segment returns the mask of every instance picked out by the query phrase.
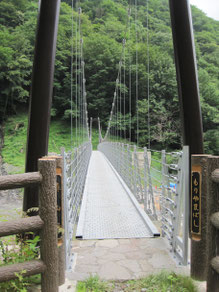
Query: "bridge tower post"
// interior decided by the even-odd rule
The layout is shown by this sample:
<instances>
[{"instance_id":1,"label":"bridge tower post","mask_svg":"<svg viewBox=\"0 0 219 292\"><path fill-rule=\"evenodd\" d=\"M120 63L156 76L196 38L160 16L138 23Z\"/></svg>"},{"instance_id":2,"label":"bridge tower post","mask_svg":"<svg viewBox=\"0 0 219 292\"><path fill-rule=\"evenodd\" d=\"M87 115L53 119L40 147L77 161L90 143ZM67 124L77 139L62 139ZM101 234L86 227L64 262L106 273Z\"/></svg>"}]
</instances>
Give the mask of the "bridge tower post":
<instances>
[{"instance_id":1,"label":"bridge tower post","mask_svg":"<svg viewBox=\"0 0 219 292\"><path fill-rule=\"evenodd\" d=\"M192 23L191 12L189 0L169 0L172 30L174 49L176 68L180 109L183 138L183 144L190 146L190 154L202 154L204 150L203 147L203 132L201 112L200 104L198 80L196 58Z\"/></svg>"},{"instance_id":2,"label":"bridge tower post","mask_svg":"<svg viewBox=\"0 0 219 292\"><path fill-rule=\"evenodd\" d=\"M29 119L27 143L26 166L25 168L26 172L30 172L37 171L37 160L43 156L47 155L48 151L49 126L50 124L50 112L52 99L53 85L54 67L59 16L60 6L60 0L41 0L39 3L39 9L37 30L36 39L34 60L32 78L32 82L30 98ZM23 206L23 210L26 211L33 207L38 207L39 202L38 195L38 188L34 186L25 188Z\"/></svg>"},{"instance_id":3,"label":"bridge tower post","mask_svg":"<svg viewBox=\"0 0 219 292\"><path fill-rule=\"evenodd\" d=\"M180 106L180 111L183 139L184 146L189 146L190 154L203 154L204 149L203 144L203 130L200 104L198 80L196 59L191 12L189 0L169 0L172 30L174 49L179 98ZM203 261L206 265L206 258L202 251L200 255L203 246L204 236L202 241L197 241L191 240L191 276L201 280L206 279L206 273L203 268L201 273L200 269L197 265L203 255ZM191 155L190 157L190 174L191 172ZM191 189L189 196L191 199ZM190 220L191 218L191 212L190 214Z\"/></svg>"}]
</instances>

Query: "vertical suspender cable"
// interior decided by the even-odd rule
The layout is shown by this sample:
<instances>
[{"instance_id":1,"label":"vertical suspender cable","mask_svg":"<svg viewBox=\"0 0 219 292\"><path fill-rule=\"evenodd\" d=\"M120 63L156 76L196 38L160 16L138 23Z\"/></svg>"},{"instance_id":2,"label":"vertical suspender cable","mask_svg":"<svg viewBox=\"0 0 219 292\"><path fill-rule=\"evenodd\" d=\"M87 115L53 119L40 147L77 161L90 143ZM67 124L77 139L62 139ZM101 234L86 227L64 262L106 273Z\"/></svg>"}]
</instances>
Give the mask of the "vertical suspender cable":
<instances>
[{"instance_id":1,"label":"vertical suspender cable","mask_svg":"<svg viewBox=\"0 0 219 292\"><path fill-rule=\"evenodd\" d=\"M86 124L85 118L86 120L86 110L87 112L86 103L86 99L85 82L85 64L83 56L83 38L82 41L82 89L83 105L83 142L85 141L86 137L86 126L85 122Z\"/></svg>"},{"instance_id":2,"label":"vertical suspender cable","mask_svg":"<svg viewBox=\"0 0 219 292\"><path fill-rule=\"evenodd\" d=\"M131 142L132 137L131 136L132 119L131 112L131 101L132 87L131 83L132 81L131 72L132 68L131 66L132 62L131 53L131 9L130 0L129 1L129 44L130 42L129 49L129 141Z\"/></svg>"},{"instance_id":3,"label":"vertical suspender cable","mask_svg":"<svg viewBox=\"0 0 219 292\"><path fill-rule=\"evenodd\" d=\"M81 128L82 130L81 137L82 135L81 140L83 144L84 134L84 116L85 106L84 101L83 80L83 65L84 65L82 57L82 49L83 45L82 32L81 35L81 42L80 40L81 48Z\"/></svg>"},{"instance_id":4,"label":"vertical suspender cable","mask_svg":"<svg viewBox=\"0 0 219 292\"><path fill-rule=\"evenodd\" d=\"M75 51L76 55L75 62L75 82L76 88L75 86L76 103L76 111L75 126L76 142L76 146L80 145L79 144L78 137L78 116L79 112L78 105L78 25L78 21L76 18L76 32Z\"/></svg>"},{"instance_id":5,"label":"vertical suspender cable","mask_svg":"<svg viewBox=\"0 0 219 292\"><path fill-rule=\"evenodd\" d=\"M150 123L150 64L149 47L149 0L147 0L147 68L148 72L147 81L147 88L148 106L148 149L152 148L151 147L151 140Z\"/></svg>"},{"instance_id":6,"label":"vertical suspender cable","mask_svg":"<svg viewBox=\"0 0 219 292\"><path fill-rule=\"evenodd\" d=\"M116 123L117 127L117 134L116 135L118 140L119 127L118 126L119 117L118 116L119 109L118 111L119 107L119 103L118 92L118 79L117 77L116 84L116 97L117 103L116 101L117 105L117 119Z\"/></svg>"},{"instance_id":7,"label":"vertical suspender cable","mask_svg":"<svg viewBox=\"0 0 219 292\"><path fill-rule=\"evenodd\" d=\"M80 14L81 8L79 5L78 12L79 17L78 20L78 30L79 46L79 58L78 62L79 64L78 68L79 72L78 79L78 86L79 102L79 144L81 144L81 23ZM79 4L80 6L80 3Z\"/></svg>"},{"instance_id":8,"label":"vertical suspender cable","mask_svg":"<svg viewBox=\"0 0 219 292\"><path fill-rule=\"evenodd\" d=\"M126 107L126 103L125 99L126 97L126 93L125 88L126 90L125 79L125 73L126 75L125 68L125 56L124 58L125 52L125 45L126 41L127 40L123 39L123 45L119 63L119 68L117 77L115 90L117 99L115 99L115 105L117 105L115 113L116 117L116 132L117 132L120 139L121 140L122 140L122 136L123 126L124 124L124 137L126 136L125 117ZM113 128L112 115L111 113L110 115L111 119L109 120L107 131L105 135L104 140L108 139L107 138L108 133L112 132L111 130L110 132L111 124ZM123 106L122 104L122 74L124 77L124 88L123 97L124 95ZM128 17L125 32L125 37L127 34L129 21ZM122 65L124 59L124 76L122 73ZM124 117L122 121L122 118L123 113L124 111Z\"/></svg>"},{"instance_id":9,"label":"vertical suspender cable","mask_svg":"<svg viewBox=\"0 0 219 292\"><path fill-rule=\"evenodd\" d=\"M137 4L138 6L137 0L135 0L135 23L136 39L136 114L137 132L136 143L138 146L139 142L139 116L138 101L139 97L138 96L139 92L138 91L138 41L137 24L138 13L137 10Z\"/></svg>"},{"instance_id":10,"label":"vertical suspender cable","mask_svg":"<svg viewBox=\"0 0 219 292\"><path fill-rule=\"evenodd\" d=\"M126 97L126 75L125 77L126 71L126 67L125 60L126 62L125 55L125 51L126 39L123 40L124 46L124 58L123 56L124 64L123 66L124 70L124 87L123 85L124 95L123 105L124 109L123 107L124 115L124 139L126 139L126 117L125 119L126 111L126 99L125 101Z\"/></svg>"},{"instance_id":11,"label":"vertical suspender cable","mask_svg":"<svg viewBox=\"0 0 219 292\"><path fill-rule=\"evenodd\" d=\"M72 114L73 108L73 19L74 21L73 16L73 8L74 0L72 0L72 25L71 30L72 28L72 33L71 50L71 87L70 85L71 91L71 149L73 146L73 118Z\"/></svg>"},{"instance_id":12,"label":"vertical suspender cable","mask_svg":"<svg viewBox=\"0 0 219 292\"><path fill-rule=\"evenodd\" d=\"M122 104L121 93L122 93L121 89L121 85L122 79L121 81L122 75L121 73L122 61L120 61L119 66L119 71L120 69L119 73L119 77L120 89L120 141L122 138L122 129L121 124L122 110Z\"/></svg>"}]
</instances>

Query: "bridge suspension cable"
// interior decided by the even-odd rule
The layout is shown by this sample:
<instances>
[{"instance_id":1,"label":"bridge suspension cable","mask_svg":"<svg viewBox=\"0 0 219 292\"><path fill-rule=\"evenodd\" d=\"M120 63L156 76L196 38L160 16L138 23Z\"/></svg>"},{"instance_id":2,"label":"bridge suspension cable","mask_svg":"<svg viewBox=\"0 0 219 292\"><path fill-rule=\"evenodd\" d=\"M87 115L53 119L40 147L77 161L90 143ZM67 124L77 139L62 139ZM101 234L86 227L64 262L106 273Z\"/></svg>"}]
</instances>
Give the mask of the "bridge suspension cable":
<instances>
[{"instance_id":1,"label":"bridge suspension cable","mask_svg":"<svg viewBox=\"0 0 219 292\"><path fill-rule=\"evenodd\" d=\"M127 21L124 34L124 37L122 41L122 48L115 85L114 95L106 132L103 140L121 141L125 140L131 142L135 141L138 146L139 144L139 67L139 57L138 53L139 45L138 10L138 1L135 0L133 6L131 4L131 0L129 0L129 4L127 16ZM149 37L149 0L147 0L147 4L146 9L147 13L146 24L146 52L147 56L146 63L147 78L146 82L147 86L147 120L148 148L151 149L150 110L150 60ZM132 44L131 39L135 39L135 57L131 48ZM134 98L132 101L133 95L135 96L135 106L133 107ZM131 6L135 12L131 16ZM134 25L132 30L131 26L132 22ZM134 111L135 118L132 117ZM135 74L135 76L131 77Z\"/></svg>"},{"instance_id":2,"label":"bridge suspension cable","mask_svg":"<svg viewBox=\"0 0 219 292\"><path fill-rule=\"evenodd\" d=\"M135 26L136 48L136 75L135 73L136 81L135 79L136 83L136 144L139 145L139 103L138 105L139 99L138 81L138 36L137 25L138 15L137 4L138 6L137 0L135 0Z\"/></svg>"},{"instance_id":3,"label":"bridge suspension cable","mask_svg":"<svg viewBox=\"0 0 219 292\"><path fill-rule=\"evenodd\" d=\"M71 94L71 148L73 148L73 44L74 28L74 24L73 26L74 19L73 8L74 0L72 0L72 7L71 5L72 11L71 28L71 39L72 37L71 44L71 75L71 82L70 86ZM76 136L77 138L77 135Z\"/></svg>"},{"instance_id":4,"label":"bridge suspension cable","mask_svg":"<svg viewBox=\"0 0 219 292\"><path fill-rule=\"evenodd\" d=\"M128 47L129 51L129 142L131 142L132 138L132 113L131 115L132 109L132 77L132 66L131 68L132 63L132 59L130 46ZM129 2L129 38L131 34L131 11L130 0Z\"/></svg>"},{"instance_id":5,"label":"bridge suspension cable","mask_svg":"<svg viewBox=\"0 0 219 292\"><path fill-rule=\"evenodd\" d=\"M149 40L149 0L147 0L147 89L148 107L148 149L152 148L151 147L151 137L150 120L150 57Z\"/></svg>"},{"instance_id":6,"label":"bridge suspension cable","mask_svg":"<svg viewBox=\"0 0 219 292\"><path fill-rule=\"evenodd\" d=\"M72 240L76 224L78 219L82 196L83 194L87 171L92 149L88 124L87 99L86 89L85 66L83 51L83 43L82 24L81 20L82 14L82 10L79 2L72 0L72 24L71 57L71 86L71 95L70 99L71 107L71 150L67 152L62 148L64 179L63 177L64 192L65 222L65 239L66 261L66 268L71 270L73 261L72 246ZM75 140L73 133L73 126L75 121ZM74 9L76 6L76 12Z\"/></svg>"},{"instance_id":7,"label":"bridge suspension cable","mask_svg":"<svg viewBox=\"0 0 219 292\"><path fill-rule=\"evenodd\" d=\"M122 41L122 49L118 66L118 71L116 80L114 93L108 125L105 136L104 137L104 141L110 138L115 139L115 134L121 141L122 137L126 137L126 56L125 58L126 50L125 50L127 43L127 35L128 33L130 38L130 28L131 6L129 0L128 17L124 33L124 37ZM131 70L130 73L131 75ZM130 81L130 76L129 79Z\"/></svg>"},{"instance_id":8,"label":"bridge suspension cable","mask_svg":"<svg viewBox=\"0 0 219 292\"><path fill-rule=\"evenodd\" d=\"M72 0L72 30L71 53L71 147L77 147L81 144L89 139L88 115L87 108L86 87L85 68L85 64L83 52L83 37L81 23L82 10L80 6L80 0L79 2ZM73 141L73 120L75 123L75 141ZM76 7L77 11L74 19L74 2ZM75 67L75 78L74 75L74 65ZM75 65L74 62L74 53L75 55ZM75 86L75 90L73 90L73 86ZM73 50L75 45L75 51Z\"/></svg>"}]
</instances>

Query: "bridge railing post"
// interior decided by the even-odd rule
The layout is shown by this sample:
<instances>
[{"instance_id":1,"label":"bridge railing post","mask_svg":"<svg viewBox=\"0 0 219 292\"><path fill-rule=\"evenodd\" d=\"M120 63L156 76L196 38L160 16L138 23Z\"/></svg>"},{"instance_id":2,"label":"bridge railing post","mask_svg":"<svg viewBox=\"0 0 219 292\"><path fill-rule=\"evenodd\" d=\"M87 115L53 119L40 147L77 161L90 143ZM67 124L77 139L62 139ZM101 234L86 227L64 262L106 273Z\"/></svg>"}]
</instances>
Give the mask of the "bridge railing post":
<instances>
[{"instance_id":1,"label":"bridge railing post","mask_svg":"<svg viewBox=\"0 0 219 292\"><path fill-rule=\"evenodd\" d=\"M122 144L120 141L118 145L119 153L119 160L118 171L120 174L121 176L122 168Z\"/></svg>"},{"instance_id":2,"label":"bridge railing post","mask_svg":"<svg viewBox=\"0 0 219 292\"><path fill-rule=\"evenodd\" d=\"M148 177L149 179L148 175L147 160L147 149L148 148L144 147L144 209L146 213L150 205L150 200L148 192Z\"/></svg>"},{"instance_id":3,"label":"bridge railing post","mask_svg":"<svg viewBox=\"0 0 219 292\"><path fill-rule=\"evenodd\" d=\"M162 236L164 236L164 232L163 223L164 225L163 217L165 216L165 212L163 206L164 208L166 193L165 187L166 177L166 154L165 150L162 150L162 158L161 156L162 162L162 191L161 208L162 224Z\"/></svg>"},{"instance_id":4,"label":"bridge railing post","mask_svg":"<svg viewBox=\"0 0 219 292\"><path fill-rule=\"evenodd\" d=\"M125 150L124 155L125 171L125 181L128 186L129 184L129 178L130 180L129 175L129 171L128 166L129 168L128 163L128 146L126 143L124 146L124 152Z\"/></svg>"},{"instance_id":5,"label":"bridge railing post","mask_svg":"<svg viewBox=\"0 0 219 292\"><path fill-rule=\"evenodd\" d=\"M134 194L137 199L138 194L137 185L137 170L136 155L137 155L136 152L136 146L134 146L133 159L134 175Z\"/></svg>"},{"instance_id":6,"label":"bridge railing post","mask_svg":"<svg viewBox=\"0 0 219 292\"><path fill-rule=\"evenodd\" d=\"M177 168L176 183L175 189L174 196L175 207L173 211L174 216L173 225L173 251L178 257L180 261L183 265L188 265L188 248L189 226L189 146L184 146L182 152L174 155L176 155L178 161L176 165L170 165L170 169ZM180 249L180 253L178 252Z\"/></svg>"},{"instance_id":7,"label":"bridge railing post","mask_svg":"<svg viewBox=\"0 0 219 292\"><path fill-rule=\"evenodd\" d=\"M65 228L65 233L64 231L65 241L65 261L66 271L68 268L68 259L69 261L68 252L68 243L69 237L68 239L69 229L68 231L69 225L68 227L69 221L69 214L68 210L69 206L68 207L67 191L68 193L67 184L67 174L66 176L67 170L66 159L65 148L63 147L62 146L61 151L63 162L63 189L64 207L64 218L65 224L64 222Z\"/></svg>"},{"instance_id":8,"label":"bridge railing post","mask_svg":"<svg viewBox=\"0 0 219 292\"><path fill-rule=\"evenodd\" d=\"M124 171L125 171L124 162L124 143L121 143L121 162L120 160L121 166L121 170L120 174L123 180L124 180L124 174L125 176Z\"/></svg>"},{"instance_id":9,"label":"bridge railing post","mask_svg":"<svg viewBox=\"0 0 219 292\"><path fill-rule=\"evenodd\" d=\"M116 154L116 169L118 173L120 170L120 159L121 161L120 154L120 142L117 142L116 149L115 148Z\"/></svg>"},{"instance_id":10,"label":"bridge railing post","mask_svg":"<svg viewBox=\"0 0 219 292\"><path fill-rule=\"evenodd\" d=\"M155 206L154 197L152 181L150 169L148 154L148 151L146 147L144 147L144 197L145 195L144 202L144 207L145 211L151 214L156 221L157 219L156 209Z\"/></svg>"},{"instance_id":11,"label":"bridge railing post","mask_svg":"<svg viewBox=\"0 0 219 292\"><path fill-rule=\"evenodd\" d=\"M41 258L47 267L44 273L42 273L42 292L58 292L58 281L59 277L58 268L58 251L57 244L58 240L57 231L57 197L56 174L56 159L52 159L46 158L38 159L38 166L39 170L42 175L43 179L41 184L39 188L39 210L40 216L44 223L43 229L41 231L41 240L40 244Z\"/></svg>"}]
</instances>

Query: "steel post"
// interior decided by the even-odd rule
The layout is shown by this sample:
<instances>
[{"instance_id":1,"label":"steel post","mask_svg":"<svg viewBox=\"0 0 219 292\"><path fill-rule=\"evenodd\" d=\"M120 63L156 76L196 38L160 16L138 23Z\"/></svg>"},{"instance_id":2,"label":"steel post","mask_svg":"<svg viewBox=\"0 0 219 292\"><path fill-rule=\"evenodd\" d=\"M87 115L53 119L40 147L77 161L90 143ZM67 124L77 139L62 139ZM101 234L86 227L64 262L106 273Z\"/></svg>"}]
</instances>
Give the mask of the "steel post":
<instances>
[{"instance_id":1,"label":"steel post","mask_svg":"<svg viewBox=\"0 0 219 292\"><path fill-rule=\"evenodd\" d=\"M183 145L190 145L190 154L199 154L203 153L203 136L202 119L201 114L199 92L196 59L192 24L191 13L189 0L169 0L172 30L175 58L178 88L182 129L183 135Z\"/></svg>"},{"instance_id":2,"label":"steel post","mask_svg":"<svg viewBox=\"0 0 219 292\"><path fill-rule=\"evenodd\" d=\"M184 197L183 216L184 220L183 225L183 262L181 262L185 265L187 265L188 261L188 251L189 227L189 182L189 178L190 174L189 169L189 148L188 146L184 146L183 149L183 168L184 174L183 178L184 184Z\"/></svg>"},{"instance_id":3,"label":"steel post","mask_svg":"<svg viewBox=\"0 0 219 292\"><path fill-rule=\"evenodd\" d=\"M41 0L39 4L38 25L37 30L35 50L33 70L29 115L29 119L27 143L26 168L26 172L36 171L38 169L37 162L38 159L48 154L48 141L49 135L50 115L53 87L54 67L59 16L60 6L60 0ZM38 207L38 187L29 187L25 189L23 205L23 210L26 211L30 208L34 207Z\"/></svg>"}]
</instances>

